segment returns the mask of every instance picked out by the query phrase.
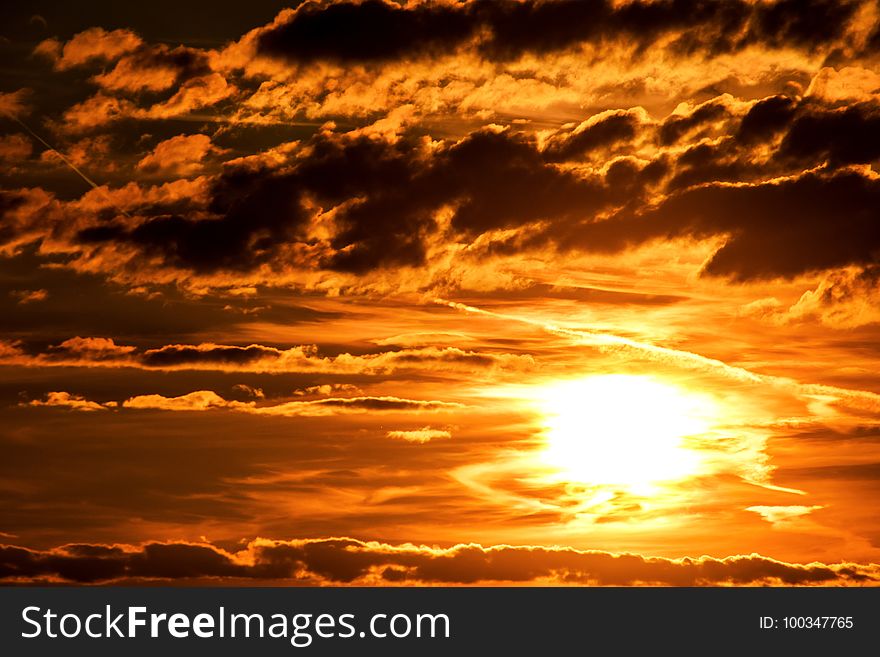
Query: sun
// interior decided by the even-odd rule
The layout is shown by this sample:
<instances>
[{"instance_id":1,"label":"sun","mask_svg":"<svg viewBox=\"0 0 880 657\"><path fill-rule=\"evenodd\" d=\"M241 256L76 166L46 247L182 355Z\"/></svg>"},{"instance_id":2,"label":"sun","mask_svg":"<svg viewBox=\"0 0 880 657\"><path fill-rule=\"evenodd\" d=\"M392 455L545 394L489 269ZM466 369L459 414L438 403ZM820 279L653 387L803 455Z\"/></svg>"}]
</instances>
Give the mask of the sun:
<instances>
[{"instance_id":1,"label":"sun","mask_svg":"<svg viewBox=\"0 0 880 657\"><path fill-rule=\"evenodd\" d=\"M714 411L711 399L650 377L631 375L597 375L542 388L539 402L544 420L546 444L540 455L541 460L555 471L557 478L592 485L616 486L634 492L649 492L659 483L684 479L698 473L701 466L700 453L684 444L686 438L704 433L709 429Z\"/></svg>"}]
</instances>

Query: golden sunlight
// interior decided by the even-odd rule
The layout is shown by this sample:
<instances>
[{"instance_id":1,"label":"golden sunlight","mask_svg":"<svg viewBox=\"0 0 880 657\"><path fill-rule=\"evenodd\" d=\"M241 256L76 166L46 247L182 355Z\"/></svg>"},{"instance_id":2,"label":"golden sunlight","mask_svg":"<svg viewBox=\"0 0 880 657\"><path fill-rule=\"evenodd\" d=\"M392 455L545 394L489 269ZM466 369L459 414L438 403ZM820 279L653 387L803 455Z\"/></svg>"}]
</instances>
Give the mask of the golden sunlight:
<instances>
[{"instance_id":1,"label":"golden sunlight","mask_svg":"<svg viewBox=\"0 0 880 657\"><path fill-rule=\"evenodd\" d=\"M656 484L682 479L699 473L701 466L700 452L687 448L686 437L699 435L707 431L716 412L713 402L706 397L645 376L623 375L596 375L588 378L561 383L544 389L540 403L544 416L546 446L540 455L545 464L557 470L557 476L566 481L597 485L621 486L635 493L649 493Z\"/></svg>"}]
</instances>

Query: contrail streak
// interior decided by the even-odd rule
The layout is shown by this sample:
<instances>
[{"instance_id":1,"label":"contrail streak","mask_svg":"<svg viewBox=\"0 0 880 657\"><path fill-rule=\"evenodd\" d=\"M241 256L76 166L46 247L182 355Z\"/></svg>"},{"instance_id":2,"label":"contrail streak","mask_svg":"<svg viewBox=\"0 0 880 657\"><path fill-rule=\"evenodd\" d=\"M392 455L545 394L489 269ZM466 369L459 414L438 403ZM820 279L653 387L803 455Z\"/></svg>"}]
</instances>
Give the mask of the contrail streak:
<instances>
[{"instance_id":1,"label":"contrail streak","mask_svg":"<svg viewBox=\"0 0 880 657\"><path fill-rule=\"evenodd\" d=\"M99 190L102 188L96 182L89 177L63 154L35 132L18 117L8 113L7 116L20 125L29 135L42 144L49 150L54 153L72 170L94 189ZM117 207L120 212L127 217L131 217L124 209Z\"/></svg>"},{"instance_id":2,"label":"contrail streak","mask_svg":"<svg viewBox=\"0 0 880 657\"><path fill-rule=\"evenodd\" d=\"M33 137L48 149L53 152L70 168L92 187L98 189L99 185L85 174L59 151L28 127L28 126L16 116L8 115Z\"/></svg>"},{"instance_id":3,"label":"contrail streak","mask_svg":"<svg viewBox=\"0 0 880 657\"><path fill-rule=\"evenodd\" d=\"M800 394L815 396L831 396L844 400L850 405L875 412L880 411L880 395L872 392L842 388L820 384L802 383L790 378L756 373L741 367L730 365L720 360L710 358L691 352L663 347L604 332L568 329L549 323L522 317L495 312L436 297L433 302L461 311L495 317L537 327L549 333L572 338L583 344L588 344L602 348L617 348L630 349L652 360L670 363L691 368L714 371L739 381L753 383L761 383L780 387L795 388Z\"/></svg>"}]
</instances>

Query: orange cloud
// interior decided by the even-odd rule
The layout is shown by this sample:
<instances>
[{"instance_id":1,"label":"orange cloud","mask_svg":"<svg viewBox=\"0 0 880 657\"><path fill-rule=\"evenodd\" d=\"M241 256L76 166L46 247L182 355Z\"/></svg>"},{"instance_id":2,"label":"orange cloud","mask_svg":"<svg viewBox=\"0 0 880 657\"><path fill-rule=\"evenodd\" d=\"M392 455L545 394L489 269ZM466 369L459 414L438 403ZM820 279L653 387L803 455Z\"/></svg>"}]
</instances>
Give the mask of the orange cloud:
<instances>
[{"instance_id":1,"label":"orange cloud","mask_svg":"<svg viewBox=\"0 0 880 657\"><path fill-rule=\"evenodd\" d=\"M31 139L22 133L13 133L15 134L0 135L0 160L5 160L9 162L19 161L28 158L31 154L33 149Z\"/></svg>"},{"instance_id":2,"label":"orange cloud","mask_svg":"<svg viewBox=\"0 0 880 657\"><path fill-rule=\"evenodd\" d=\"M50 58L57 70L65 70L83 65L95 61L113 61L125 53L133 51L143 43L140 37L130 30L122 29L107 31L99 27L93 27L79 33L63 44L56 39L49 39L42 42L35 49L34 53Z\"/></svg>"},{"instance_id":3,"label":"orange cloud","mask_svg":"<svg viewBox=\"0 0 880 657\"><path fill-rule=\"evenodd\" d=\"M454 410L464 408L462 404L440 401L407 399L389 396L375 397L364 396L354 397L330 397L304 401L293 401L276 404L259 406L254 402L243 402L226 400L213 392L203 390L176 397L167 397L160 395L143 395L130 398L121 404L122 408L139 409L149 409L169 411L204 411L214 409L226 409L259 415L289 417L316 417L332 415L340 413L355 413L391 411L431 411Z\"/></svg>"},{"instance_id":4,"label":"orange cloud","mask_svg":"<svg viewBox=\"0 0 880 657\"><path fill-rule=\"evenodd\" d=\"M168 397L157 394L140 395L129 398L121 403L111 402L100 404L66 392L51 392L42 400L33 400L25 405L36 407L63 407L75 410L103 410L110 408L180 412L205 411L222 409L258 415L285 417L319 417L352 413L416 411L424 412L451 411L466 408L463 404L443 401L410 399L388 396L327 397L303 401L292 401L274 404L258 405L255 401L244 402L225 399L213 391L201 390L174 397Z\"/></svg>"},{"instance_id":5,"label":"orange cloud","mask_svg":"<svg viewBox=\"0 0 880 657\"><path fill-rule=\"evenodd\" d=\"M135 168L149 174L157 174L173 176L190 176L202 170L203 162L209 155L224 152L212 144L210 137L202 133L192 135L178 135L161 142L148 154L139 161Z\"/></svg>"},{"instance_id":6,"label":"orange cloud","mask_svg":"<svg viewBox=\"0 0 880 657\"><path fill-rule=\"evenodd\" d=\"M29 111L30 107L29 101L32 91L26 87L13 92L0 92L0 116L17 117Z\"/></svg>"},{"instance_id":7,"label":"orange cloud","mask_svg":"<svg viewBox=\"0 0 880 657\"><path fill-rule=\"evenodd\" d=\"M63 407L78 411L90 411L107 410L108 407L99 403L87 400L80 396L61 391L49 392L44 400L33 400L27 405L38 407Z\"/></svg>"},{"instance_id":8,"label":"orange cloud","mask_svg":"<svg viewBox=\"0 0 880 657\"><path fill-rule=\"evenodd\" d=\"M18 299L18 304L25 304L38 302L46 300L48 297L48 291L44 289L38 289L36 290L14 290L11 294Z\"/></svg>"},{"instance_id":9,"label":"orange cloud","mask_svg":"<svg viewBox=\"0 0 880 657\"><path fill-rule=\"evenodd\" d=\"M451 437L451 432L447 430L434 429L428 425L419 429L411 430L396 430L387 432L386 436L393 439L403 440L408 442L421 443L426 443L436 439L446 439Z\"/></svg>"},{"instance_id":10,"label":"orange cloud","mask_svg":"<svg viewBox=\"0 0 880 657\"><path fill-rule=\"evenodd\" d=\"M114 97L103 92L99 92L93 96L79 103L72 106L65 111L63 117L63 129L68 132L84 132L107 124L122 118L133 115L136 111L136 106L130 100Z\"/></svg>"}]
</instances>

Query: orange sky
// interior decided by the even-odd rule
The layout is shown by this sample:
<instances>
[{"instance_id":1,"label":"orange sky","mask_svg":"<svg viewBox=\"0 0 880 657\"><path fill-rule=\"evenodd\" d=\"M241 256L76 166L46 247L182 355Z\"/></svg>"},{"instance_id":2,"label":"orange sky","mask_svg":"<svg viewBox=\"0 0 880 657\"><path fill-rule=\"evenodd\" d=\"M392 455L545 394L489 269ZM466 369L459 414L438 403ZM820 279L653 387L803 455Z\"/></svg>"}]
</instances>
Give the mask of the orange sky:
<instances>
[{"instance_id":1,"label":"orange sky","mask_svg":"<svg viewBox=\"0 0 880 657\"><path fill-rule=\"evenodd\" d=\"M880 13L872 2L729 2L365 2L231 5L211 18L161 2L149 10L90 3L80 12L41 4L4 10L0 99L0 501L0 577L9 582L402 584L873 584L880 583L878 322L880 318Z\"/></svg>"}]
</instances>

